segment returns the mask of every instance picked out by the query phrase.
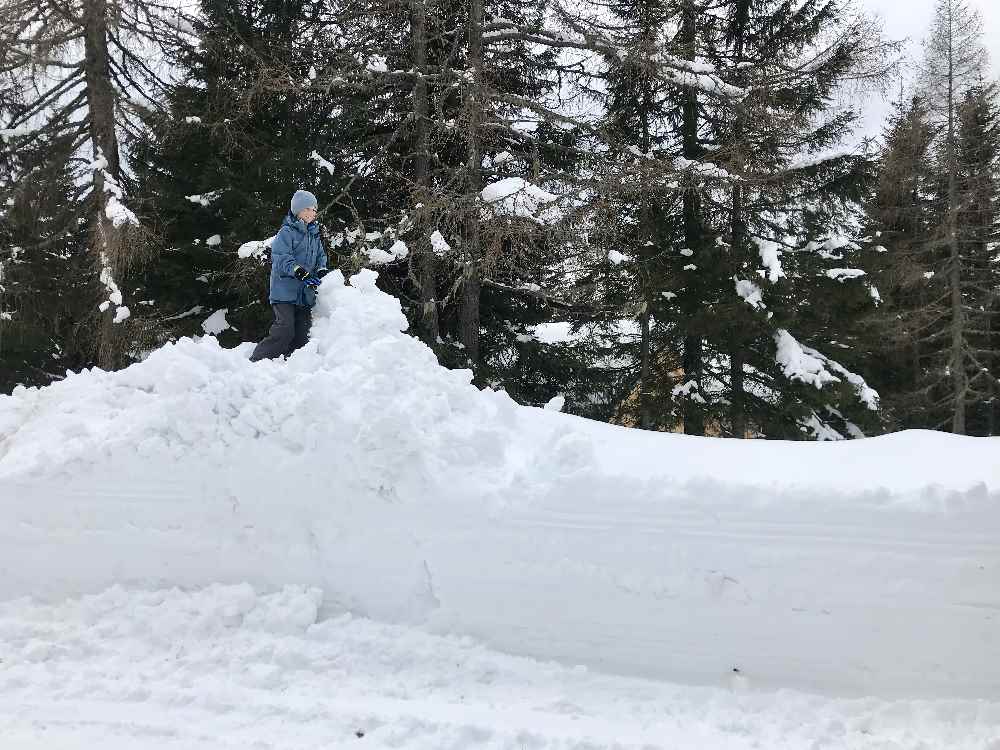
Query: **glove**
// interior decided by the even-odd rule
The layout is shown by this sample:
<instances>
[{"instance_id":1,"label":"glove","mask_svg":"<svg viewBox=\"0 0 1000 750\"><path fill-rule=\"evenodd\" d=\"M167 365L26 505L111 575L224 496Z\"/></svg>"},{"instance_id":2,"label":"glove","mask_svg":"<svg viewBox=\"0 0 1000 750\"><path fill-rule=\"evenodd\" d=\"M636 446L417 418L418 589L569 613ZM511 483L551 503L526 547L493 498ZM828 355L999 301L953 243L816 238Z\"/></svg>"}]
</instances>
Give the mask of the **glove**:
<instances>
[{"instance_id":1,"label":"glove","mask_svg":"<svg viewBox=\"0 0 1000 750\"><path fill-rule=\"evenodd\" d=\"M311 275L303 279L303 283L307 286L314 287L314 288L320 286L322 282L322 279L314 275Z\"/></svg>"},{"instance_id":2,"label":"glove","mask_svg":"<svg viewBox=\"0 0 1000 750\"><path fill-rule=\"evenodd\" d=\"M330 272L330 268L323 268L316 271L314 275L317 279L322 279Z\"/></svg>"},{"instance_id":3,"label":"glove","mask_svg":"<svg viewBox=\"0 0 1000 750\"><path fill-rule=\"evenodd\" d=\"M308 271L304 268L300 266L295 266L293 270L293 274L295 278L301 281L305 282L309 275Z\"/></svg>"}]
</instances>

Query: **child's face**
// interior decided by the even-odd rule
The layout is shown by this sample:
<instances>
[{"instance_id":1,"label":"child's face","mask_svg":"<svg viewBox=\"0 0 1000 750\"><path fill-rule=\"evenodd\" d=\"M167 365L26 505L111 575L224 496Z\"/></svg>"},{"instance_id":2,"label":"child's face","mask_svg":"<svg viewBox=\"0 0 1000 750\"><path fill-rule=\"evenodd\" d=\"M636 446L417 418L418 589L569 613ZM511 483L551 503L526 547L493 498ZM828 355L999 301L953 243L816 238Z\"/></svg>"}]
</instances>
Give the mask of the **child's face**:
<instances>
[{"instance_id":1,"label":"child's face","mask_svg":"<svg viewBox=\"0 0 1000 750\"><path fill-rule=\"evenodd\" d=\"M311 207L307 208L299 212L298 217L306 223L310 223L315 220L318 214L317 208Z\"/></svg>"}]
</instances>

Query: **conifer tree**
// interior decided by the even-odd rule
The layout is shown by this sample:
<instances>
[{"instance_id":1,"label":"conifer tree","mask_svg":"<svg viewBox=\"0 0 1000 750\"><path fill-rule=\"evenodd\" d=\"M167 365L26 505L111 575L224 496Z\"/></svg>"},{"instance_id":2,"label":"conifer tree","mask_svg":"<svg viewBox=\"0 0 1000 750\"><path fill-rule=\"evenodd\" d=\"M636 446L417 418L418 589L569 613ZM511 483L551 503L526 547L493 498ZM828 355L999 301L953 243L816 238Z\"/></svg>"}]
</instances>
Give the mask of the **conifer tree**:
<instances>
[{"instance_id":1,"label":"conifer tree","mask_svg":"<svg viewBox=\"0 0 1000 750\"><path fill-rule=\"evenodd\" d=\"M853 82L878 83L886 79L892 47L882 42L876 26L847 3L803 1L794 4L732 0L719 8L717 26L704 34L708 46L704 54L721 77L748 91L739 101L719 100L723 107L710 107L704 112L715 142L710 167L722 167L728 192L714 200L711 212L719 223L721 274L729 287L705 302L716 311L712 361L725 364L721 379L729 406L728 433L739 437L768 424L766 434L792 436L804 428L825 435L858 433L843 415L859 403L858 419L875 410L877 400L861 379L821 350L847 346L852 319L872 303L874 294L851 256L861 251L861 233L855 217L871 171L864 153L841 145L851 137L857 113L832 110L838 88ZM797 369L789 356L794 360L817 373L815 377Z\"/></svg>"},{"instance_id":2,"label":"conifer tree","mask_svg":"<svg viewBox=\"0 0 1000 750\"><path fill-rule=\"evenodd\" d=\"M677 379L670 393L687 432L701 433L710 421L715 431L732 435L760 434L796 436L804 429L830 436L851 432L848 404L861 400L860 420L873 410L876 400L862 380L818 350L833 341L844 347L851 319L873 303L872 290L845 256L861 251L855 213L871 168L863 153L836 150L850 133L856 114L830 112L837 88L853 81L879 81L886 75L888 48L868 19L837 3L722 2L710 14L689 0L659 3L623 2L613 6L617 17L630 21L655 17L660 28L644 37L638 26L630 29L629 40L655 39L655 51L639 56L665 85L658 89L672 105L671 117L660 124L658 152L670 160L659 169L665 194L653 197L659 207L675 206L658 219L663 244L652 254L658 258L656 305L663 332L674 336L661 358L672 364L668 373ZM588 41L593 47L610 49L608 80L636 81L624 107L614 101L615 87L609 86L608 113L642 110L642 76L627 73L630 43L613 38L615 25L593 24ZM642 133L641 118L633 118L631 133ZM816 377L793 366L808 361ZM639 226L634 218L622 226Z\"/></svg>"},{"instance_id":3,"label":"conifer tree","mask_svg":"<svg viewBox=\"0 0 1000 750\"><path fill-rule=\"evenodd\" d=\"M935 224L934 200L937 186L932 162L932 151L936 131L931 122L927 105L921 97L913 97L910 101L898 103L886 127L878 162L878 177L867 210L872 246L864 266L874 280L884 302L871 317L870 346L878 350L882 360L875 372L875 383L884 397L885 411L892 425L902 427L925 427L931 422L926 413L926 401L919 392L923 377L926 342L921 340L928 334L920 313L927 300L928 274L932 274L928 246Z\"/></svg>"},{"instance_id":4,"label":"conifer tree","mask_svg":"<svg viewBox=\"0 0 1000 750\"><path fill-rule=\"evenodd\" d=\"M955 219L962 264L961 282L963 314L966 327L963 357L966 362L966 432L978 435L995 434L995 399L1000 381L997 359L1000 349L996 320L998 315L997 302L1000 297L1000 267L995 260L1000 234L997 211L1000 198L1000 104L996 85L988 84L974 87L968 91L958 109L958 131L956 140L957 184L955 189L959 204Z\"/></svg>"},{"instance_id":5,"label":"conifer tree","mask_svg":"<svg viewBox=\"0 0 1000 750\"><path fill-rule=\"evenodd\" d=\"M471 368L480 382L496 382L516 356L517 338L529 318L541 316L531 293L557 249L551 240L554 213L544 208L559 197L541 187L559 179L564 131L551 125L570 122L545 106L545 94L556 85L550 71L553 55L529 50L530 29L543 26L543 3L478 2L413 2L407 4L410 21L405 49L411 58L373 74L373 89L385 98L406 91L409 107L381 176L391 184L405 186L403 214L367 217L382 226L373 232L355 226L342 237L360 252L388 265L382 274L398 280L397 288L421 337L448 363Z\"/></svg>"},{"instance_id":6,"label":"conifer tree","mask_svg":"<svg viewBox=\"0 0 1000 750\"><path fill-rule=\"evenodd\" d=\"M976 367L970 348L970 331L976 325L965 289L967 272L962 240L963 228L959 226L962 198L960 193L961 165L959 151L960 109L963 99L981 80L986 57L982 42L982 21L979 13L964 0L938 0L932 25L925 44L921 82L934 119L942 130L937 149L942 182L940 204L941 220L937 244L941 251L941 266L934 272L947 281L947 299L935 299L934 306L946 304L948 325L947 333L948 359L946 364L937 366L935 376L950 380L950 393L944 397L931 386L935 408L946 404L950 412L950 430L963 435L967 430L967 410L970 394L970 370Z\"/></svg>"},{"instance_id":7,"label":"conifer tree","mask_svg":"<svg viewBox=\"0 0 1000 750\"><path fill-rule=\"evenodd\" d=\"M98 314L97 275L89 255L87 227L65 208L71 202L75 187L67 153L69 144L56 142L36 146L41 152L31 150L5 153L2 174L9 175L21 173L20 159L42 167L47 179L20 181L0 210L0 392L6 392L17 385L44 385L63 376L67 370L77 370L92 364Z\"/></svg>"},{"instance_id":8,"label":"conifer tree","mask_svg":"<svg viewBox=\"0 0 1000 750\"><path fill-rule=\"evenodd\" d=\"M61 206L62 212L72 212L90 231L93 263L99 272L92 276L102 287L101 317L91 317L97 326L97 335L86 338L95 344L94 358L104 366L119 366L133 354L139 327L126 323L132 311L124 298L125 276L144 261L155 243L136 215L126 207L125 195L129 188L129 174L122 164L120 144L138 134L140 111L157 105L165 82L156 69L156 56L181 34L177 12L165 6L127 0L56 0L41 4L28 0L9 0L0 9L0 71L25 88L26 95L6 109L0 135L12 148L45 154L46 150L32 147L60 143L59 151L75 170L76 185ZM30 172L32 181L47 180L58 186L66 166L47 159L21 163L22 171L11 177L6 198ZM24 249L31 254L36 249L29 243Z\"/></svg>"},{"instance_id":9,"label":"conifer tree","mask_svg":"<svg viewBox=\"0 0 1000 750\"><path fill-rule=\"evenodd\" d=\"M191 23L196 37L174 51L180 81L168 89L166 109L147 118L148 134L131 150L144 204L161 225L166 248L145 280L144 295L156 303L152 311L163 336L204 333L201 323L217 310L225 310L225 320L234 330L226 336L244 340L261 338L269 322L267 264L236 260L238 247L274 235L288 211L289 198L296 189L305 188L318 194L325 223L347 222L351 211L334 201L354 172L350 120L358 117L358 101L347 91L328 92L313 84L322 69L341 53L319 20L321 5L303 0L203 0L200 16Z\"/></svg>"}]
</instances>

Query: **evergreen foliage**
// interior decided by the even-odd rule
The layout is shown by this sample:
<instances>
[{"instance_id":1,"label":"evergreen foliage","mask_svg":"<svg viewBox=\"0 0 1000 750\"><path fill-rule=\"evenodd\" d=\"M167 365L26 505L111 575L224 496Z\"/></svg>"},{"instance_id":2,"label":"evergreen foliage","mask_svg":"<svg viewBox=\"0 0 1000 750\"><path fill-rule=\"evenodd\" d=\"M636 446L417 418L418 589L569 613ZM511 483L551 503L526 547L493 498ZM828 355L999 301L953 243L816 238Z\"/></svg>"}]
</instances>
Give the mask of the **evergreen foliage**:
<instances>
[{"instance_id":1,"label":"evergreen foliage","mask_svg":"<svg viewBox=\"0 0 1000 750\"><path fill-rule=\"evenodd\" d=\"M131 4L87 0L91 49L105 50L106 66L76 65L67 27L30 42L45 53L40 69L68 62L66 92L88 80L89 136L56 116L31 134L25 128L42 110L18 93L34 77L45 97L51 86L12 46L0 95L5 147L0 157L0 387L45 384L69 368L122 365L179 336L207 334L202 324L222 310L230 328L214 333L225 346L263 337L272 317L267 302L268 257L259 244L276 233L296 188L316 193L327 253L348 272L374 266L382 287L399 298L412 328L446 366L470 368L478 385L502 388L523 404L542 405L560 394L572 413L648 429L739 437L834 439L914 426L990 435L1000 430L1000 272L997 217L1000 122L996 86L985 78L977 17L967 0L939 0L917 89L900 102L877 143L858 143L859 111L842 106L847 88L885 86L896 47L848 0L613 0L599 5L548 0L201 0L196 12L169 25L150 16L148 44L169 56L156 71L124 44Z\"/></svg>"}]
</instances>

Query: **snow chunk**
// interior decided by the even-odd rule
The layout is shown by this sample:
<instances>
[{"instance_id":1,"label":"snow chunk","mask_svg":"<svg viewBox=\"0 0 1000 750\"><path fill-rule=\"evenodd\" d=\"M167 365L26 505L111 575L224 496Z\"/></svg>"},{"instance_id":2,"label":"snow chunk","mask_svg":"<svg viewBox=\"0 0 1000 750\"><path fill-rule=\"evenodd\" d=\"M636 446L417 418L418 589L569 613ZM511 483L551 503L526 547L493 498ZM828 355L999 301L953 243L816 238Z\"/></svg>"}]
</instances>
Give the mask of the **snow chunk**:
<instances>
[{"instance_id":1,"label":"snow chunk","mask_svg":"<svg viewBox=\"0 0 1000 750\"><path fill-rule=\"evenodd\" d=\"M312 160L316 162L317 166L326 170L331 175L333 175L335 171L335 167L333 163L323 157L314 149L309 155Z\"/></svg>"},{"instance_id":2,"label":"snow chunk","mask_svg":"<svg viewBox=\"0 0 1000 750\"><path fill-rule=\"evenodd\" d=\"M805 246L804 251L818 251L818 254L821 258L829 260L839 260L843 258L843 253L837 252L845 248L855 250L860 249L857 243L849 237L840 234L836 234L821 242L811 241Z\"/></svg>"},{"instance_id":3,"label":"snow chunk","mask_svg":"<svg viewBox=\"0 0 1000 750\"><path fill-rule=\"evenodd\" d=\"M116 306L121 306L123 302L122 294L113 277L110 261L106 253L102 250L99 255L100 269L101 267L99 278L107 293L107 299L99 305L99 309L102 313L107 311L112 303ZM127 307L122 312L117 310L113 323L119 323L128 318L130 313Z\"/></svg>"},{"instance_id":4,"label":"snow chunk","mask_svg":"<svg viewBox=\"0 0 1000 750\"><path fill-rule=\"evenodd\" d=\"M35 131L31 128L27 126L20 126L22 127L7 129L0 129L0 139L7 141L17 138L32 135Z\"/></svg>"},{"instance_id":5,"label":"snow chunk","mask_svg":"<svg viewBox=\"0 0 1000 750\"><path fill-rule=\"evenodd\" d=\"M109 194L106 199L105 214L115 228L119 228L127 224L139 227L140 222L134 213L124 205L122 201L124 193L114 177L107 171L108 163L102 152L98 149L97 157L89 166L93 179L99 171L103 178L103 191Z\"/></svg>"},{"instance_id":6,"label":"snow chunk","mask_svg":"<svg viewBox=\"0 0 1000 750\"><path fill-rule=\"evenodd\" d=\"M451 252L452 248L443 236L439 230L435 230L430 234L430 239L432 250L437 256L443 256Z\"/></svg>"},{"instance_id":7,"label":"snow chunk","mask_svg":"<svg viewBox=\"0 0 1000 750\"><path fill-rule=\"evenodd\" d=\"M544 409L548 410L561 412L565 405L565 396L561 395L557 395L551 399L544 405Z\"/></svg>"},{"instance_id":8,"label":"snow chunk","mask_svg":"<svg viewBox=\"0 0 1000 750\"><path fill-rule=\"evenodd\" d=\"M879 397L877 392L868 386L864 379L814 349L802 345L784 329L780 329L773 335L777 345L776 362L780 365L785 376L790 379L810 384L820 389L829 384L840 382L842 377L854 387L860 401L873 412L878 409Z\"/></svg>"},{"instance_id":9,"label":"snow chunk","mask_svg":"<svg viewBox=\"0 0 1000 750\"><path fill-rule=\"evenodd\" d=\"M184 312L164 318L165 321L169 321L178 320L200 314L206 309L201 305L197 305Z\"/></svg>"},{"instance_id":10,"label":"snow chunk","mask_svg":"<svg viewBox=\"0 0 1000 750\"><path fill-rule=\"evenodd\" d=\"M828 371L825 366L826 359L814 351L804 347L784 329L780 329L773 335L777 346L776 361L781 367L785 376L792 380L797 380L814 386L819 389L828 384L839 382L838 378Z\"/></svg>"},{"instance_id":11,"label":"snow chunk","mask_svg":"<svg viewBox=\"0 0 1000 750\"><path fill-rule=\"evenodd\" d=\"M207 246L213 247L217 246L221 244L222 240L221 235L215 234L205 240Z\"/></svg>"},{"instance_id":12,"label":"snow chunk","mask_svg":"<svg viewBox=\"0 0 1000 750\"><path fill-rule=\"evenodd\" d=\"M185 196L186 200L200 205L206 207L219 198L223 191L221 190L212 191L208 193Z\"/></svg>"},{"instance_id":13,"label":"snow chunk","mask_svg":"<svg viewBox=\"0 0 1000 750\"><path fill-rule=\"evenodd\" d=\"M542 323L535 326L534 337L540 342L546 344L555 344L564 343L572 340L572 326L570 322L560 321L555 322Z\"/></svg>"},{"instance_id":14,"label":"snow chunk","mask_svg":"<svg viewBox=\"0 0 1000 750\"><path fill-rule=\"evenodd\" d=\"M703 404L707 402L700 392L697 381L691 380L686 383L673 386L672 393L675 399L681 400L688 399L694 402Z\"/></svg>"},{"instance_id":15,"label":"snow chunk","mask_svg":"<svg viewBox=\"0 0 1000 750\"><path fill-rule=\"evenodd\" d=\"M790 160L789 168L793 170L804 169L821 165L827 162L843 158L860 156L855 146L846 146L814 154L801 154L794 157Z\"/></svg>"},{"instance_id":16,"label":"snow chunk","mask_svg":"<svg viewBox=\"0 0 1000 750\"><path fill-rule=\"evenodd\" d=\"M509 177L490 184L481 191L480 196L484 202L491 205L502 213L529 219L538 223L544 224L552 220L553 216L538 213L542 207L557 200L557 196L547 192L519 177Z\"/></svg>"},{"instance_id":17,"label":"snow chunk","mask_svg":"<svg viewBox=\"0 0 1000 750\"><path fill-rule=\"evenodd\" d=\"M616 266L621 264L630 260L630 257L614 249L608 250L607 258L610 263Z\"/></svg>"},{"instance_id":18,"label":"snow chunk","mask_svg":"<svg viewBox=\"0 0 1000 750\"><path fill-rule=\"evenodd\" d=\"M367 253L371 263L378 265L382 265L398 261L407 257L409 253L408 246L401 240L397 240L386 250L376 247L367 249Z\"/></svg>"},{"instance_id":19,"label":"snow chunk","mask_svg":"<svg viewBox=\"0 0 1000 750\"><path fill-rule=\"evenodd\" d=\"M117 196L112 195L108 200L105 213L117 229L127 224L136 226L140 223L136 215L122 203L120 201Z\"/></svg>"},{"instance_id":20,"label":"snow chunk","mask_svg":"<svg viewBox=\"0 0 1000 750\"><path fill-rule=\"evenodd\" d=\"M780 277L785 276L780 260L780 245L776 242L755 237L752 237L753 242L757 245L762 264L767 271L767 278L772 283L776 283Z\"/></svg>"},{"instance_id":21,"label":"snow chunk","mask_svg":"<svg viewBox=\"0 0 1000 750\"><path fill-rule=\"evenodd\" d=\"M232 327L226 319L228 308L223 308L216 311L201 323L202 328L206 334L216 336L222 332Z\"/></svg>"},{"instance_id":22,"label":"snow chunk","mask_svg":"<svg viewBox=\"0 0 1000 750\"><path fill-rule=\"evenodd\" d=\"M814 411L807 419L799 423L818 441L841 441L846 438L827 423L822 420Z\"/></svg>"},{"instance_id":23,"label":"snow chunk","mask_svg":"<svg viewBox=\"0 0 1000 750\"><path fill-rule=\"evenodd\" d=\"M676 157L673 163L676 170L683 171L692 172L707 178L739 181L741 178L728 172L728 171L711 162L699 162L687 159L683 157Z\"/></svg>"},{"instance_id":24,"label":"snow chunk","mask_svg":"<svg viewBox=\"0 0 1000 750\"><path fill-rule=\"evenodd\" d=\"M202 123L202 119L197 116L189 116L185 118L185 123L192 124L198 124Z\"/></svg>"},{"instance_id":25,"label":"snow chunk","mask_svg":"<svg viewBox=\"0 0 1000 750\"><path fill-rule=\"evenodd\" d=\"M846 268L827 269L824 274L829 278L842 283L847 280L861 277L866 275L866 272L860 269Z\"/></svg>"},{"instance_id":26,"label":"snow chunk","mask_svg":"<svg viewBox=\"0 0 1000 750\"><path fill-rule=\"evenodd\" d=\"M116 309L115 315L112 321L114 325L125 321L129 318L131 314L129 308L126 306L121 306Z\"/></svg>"},{"instance_id":27,"label":"snow chunk","mask_svg":"<svg viewBox=\"0 0 1000 750\"><path fill-rule=\"evenodd\" d=\"M238 257L246 259L251 257L261 259L265 253L271 246L276 236L276 235L265 240L251 241L245 243L240 246L237 251Z\"/></svg>"},{"instance_id":28,"label":"snow chunk","mask_svg":"<svg viewBox=\"0 0 1000 750\"><path fill-rule=\"evenodd\" d=\"M735 284L736 293L755 309L763 309L765 306L763 302L763 294L762 289L755 284L751 280L736 279Z\"/></svg>"}]
</instances>

